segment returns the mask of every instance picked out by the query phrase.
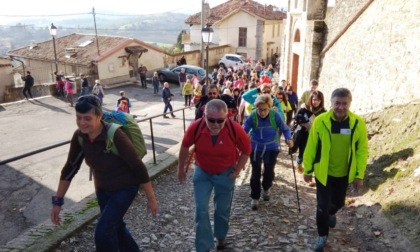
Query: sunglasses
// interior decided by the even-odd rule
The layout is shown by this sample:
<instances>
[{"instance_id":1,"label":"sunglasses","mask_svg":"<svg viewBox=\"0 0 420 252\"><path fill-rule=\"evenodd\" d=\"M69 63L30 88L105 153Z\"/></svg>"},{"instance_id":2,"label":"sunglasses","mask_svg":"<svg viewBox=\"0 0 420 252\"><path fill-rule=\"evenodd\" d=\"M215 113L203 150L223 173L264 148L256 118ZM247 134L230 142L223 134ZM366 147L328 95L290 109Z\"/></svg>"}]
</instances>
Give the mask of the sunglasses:
<instances>
[{"instance_id":1,"label":"sunglasses","mask_svg":"<svg viewBox=\"0 0 420 252\"><path fill-rule=\"evenodd\" d=\"M101 106L101 102L97 96L93 95L83 95L85 96L80 96L77 100L75 104L75 105L80 104L82 104L87 103L100 108Z\"/></svg>"},{"instance_id":2,"label":"sunglasses","mask_svg":"<svg viewBox=\"0 0 420 252\"><path fill-rule=\"evenodd\" d=\"M264 91L261 93L266 94L270 94L272 92L268 91Z\"/></svg>"},{"instance_id":3,"label":"sunglasses","mask_svg":"<svg viewBox=\"0 0 420 252\"><path fill-rule=\"evenodd\" d=\"M208 92L208 95L216 95L218 93L216 92Z\"/></svg>"},{"instance_id":4,"label":"sunglasses","mask_svg":"<svg viewBox=\"0 0 420 252\"><path fill-rule=\"evenodd\" d=\"M219 119L215 118L211 118L207 117L207 120L211 123L215 123L220 124L224 123L226 119L224 118L217 118Z\"/></svg>"}]
</instances>

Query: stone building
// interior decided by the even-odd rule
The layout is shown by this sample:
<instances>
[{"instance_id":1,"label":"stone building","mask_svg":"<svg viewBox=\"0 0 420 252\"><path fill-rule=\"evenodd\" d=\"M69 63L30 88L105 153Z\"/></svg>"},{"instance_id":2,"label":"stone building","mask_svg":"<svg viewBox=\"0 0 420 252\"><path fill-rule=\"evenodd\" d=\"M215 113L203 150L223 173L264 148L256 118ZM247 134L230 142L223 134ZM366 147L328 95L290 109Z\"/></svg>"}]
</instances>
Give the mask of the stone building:
<instances>
[{"instance_id":1,"label":"stone building","mask_svg":"<svg viewBox=\"0 0 420 252\"><path fill-rule=\"evenodd\" d=\"M311 79L318 79L320 84L319 88L324 94L326 98L326 107L329 108L329 99L332 91L338 87L347 87L353 92L353 98L352 110L359 113L365 113L382 109L387 106L394 104L403 104L420 98L419 80L420 64L420 20L417 16L420 9L420 2L416 0L401 1L397 0L337 0L333 8L327 8L328 0L289 0L283 47L282 46L280 77L288 80L297 91L299 95L308 88Z\"/></svg>"}]
</instances>

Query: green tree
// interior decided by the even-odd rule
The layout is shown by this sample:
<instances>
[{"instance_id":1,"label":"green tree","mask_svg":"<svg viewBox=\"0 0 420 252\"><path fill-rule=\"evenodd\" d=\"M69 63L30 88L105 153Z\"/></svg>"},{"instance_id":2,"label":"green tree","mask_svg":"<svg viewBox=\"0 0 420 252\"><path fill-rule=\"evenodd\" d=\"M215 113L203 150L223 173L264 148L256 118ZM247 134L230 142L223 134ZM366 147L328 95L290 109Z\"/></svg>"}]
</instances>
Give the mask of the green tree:
<instances>
[{"instance_id":1,"label":"green tree","mask_svg":"<svg viewBox=\"0 0 420 252\"><path fill-rule=\"evenodd\" d=\"M185 30L181 30L179 34L178 34L176 46L180 52L182 52L184 48L184 45L182 43L182 35L187 33L186 32Z\"/></svg>"}]
</instances>

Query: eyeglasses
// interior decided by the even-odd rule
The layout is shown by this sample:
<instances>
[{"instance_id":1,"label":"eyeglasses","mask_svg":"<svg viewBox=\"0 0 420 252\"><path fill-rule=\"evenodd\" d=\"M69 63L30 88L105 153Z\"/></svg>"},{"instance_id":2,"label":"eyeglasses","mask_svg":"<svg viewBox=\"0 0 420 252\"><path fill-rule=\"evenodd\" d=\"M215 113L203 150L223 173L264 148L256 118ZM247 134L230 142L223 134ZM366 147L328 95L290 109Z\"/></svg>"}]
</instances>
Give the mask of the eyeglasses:
<instances>
[{"instance_id":1,"label":"eyeglasses","mask_svg":"<svg viewBox=\"0 0 420 252\"><path fill-rule=\"evenodd\" d=\"M217 95L217 92L208 92L208 95Z\"/></svg>"},{"instance_id":2,"label":"eyeglasses","mask_svg":"<svg viewBox=\"0 0 420 252\"><path fill-rule=\"evenodd\" d=\"M217 118L211 118L207 117L207 120L211 123L215 123L220 124L224 123L226 119L225 118L221 118L215 119Z\"/></svg>"}]
</instances>

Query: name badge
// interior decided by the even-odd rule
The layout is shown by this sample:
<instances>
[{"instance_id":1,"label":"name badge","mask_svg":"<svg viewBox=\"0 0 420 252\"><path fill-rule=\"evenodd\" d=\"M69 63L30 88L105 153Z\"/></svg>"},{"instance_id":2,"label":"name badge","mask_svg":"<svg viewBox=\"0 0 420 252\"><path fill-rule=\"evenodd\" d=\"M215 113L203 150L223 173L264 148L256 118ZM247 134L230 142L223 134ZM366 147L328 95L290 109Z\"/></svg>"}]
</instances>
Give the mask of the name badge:
<instances>
[{"instance_id":1,"label":"name badge","mask_svg":"<svg viewBox=\"0 0 420 252\"><path fill-rule=\"evenodd\" d=\"M350 134L350 129L340 129L340 134Z\"/></svg>"}]
</instances>

